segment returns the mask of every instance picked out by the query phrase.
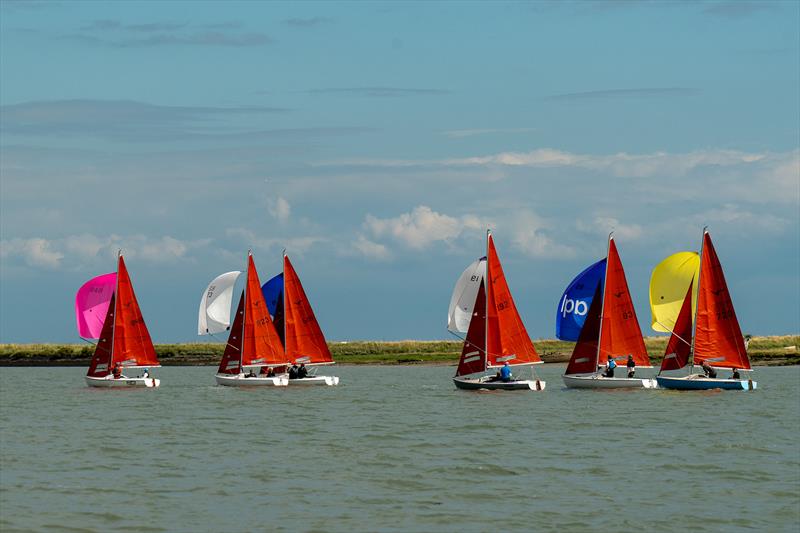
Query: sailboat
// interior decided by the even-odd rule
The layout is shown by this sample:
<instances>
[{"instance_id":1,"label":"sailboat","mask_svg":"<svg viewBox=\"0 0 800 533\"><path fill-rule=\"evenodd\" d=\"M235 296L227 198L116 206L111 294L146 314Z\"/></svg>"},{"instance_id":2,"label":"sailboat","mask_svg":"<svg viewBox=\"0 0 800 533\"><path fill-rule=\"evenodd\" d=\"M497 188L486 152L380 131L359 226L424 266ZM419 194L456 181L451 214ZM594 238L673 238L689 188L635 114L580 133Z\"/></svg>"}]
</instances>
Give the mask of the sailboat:
<instances>
[{"instance_id":1,"label":"sailboat","mask_svg":"<svg viewBox=\"0 0 800 533\"><path fill-rule=\"evenodd\" d=\"M559 303L557 322L557 336L563 340L576 340L573 336L577 333L577 341L565 373L562 378L567 387L576 388L656 388L656 380L622 376L606 377L599 369L606 365L609 355L617 364L619 372L625 372L628 355L632 356L637 369L651 367L628 287L624 271L613 236L609 234L607 257L586 269L571 282ZM577 328L576 315L584 322Z\"/></svg>"},{"instance_id":2,"label":"sailboat","mask_svg":"<svg viewBox=\"0 0 800 533\"><path fill-rule=\"evenodd\" d=\"M656 266L651 277L650 295L654 329L672 331L657 380L659 386L670 389L687 390L756 390L757 382L751 379L714 378L701 374L694 373L694 367L705 363L715 369L737 369L741 371L752 371L743 338L720 262L708 231L704 228L702 245L699 260L692 252L680 252L667 258ZM689 374L684 376L666 375L662 373L682 369L689 366ZM682 299L674 298L684 290ZM697 297L693 295L693 288L697 286ZM692 319L692 307L696 308ZM699 262L699 274L696 269ZM680 300L680 307L675 307Z\"/></svg>"},{"instance_id":3,"label":"sailboat","mask_svg":"<svg viewBox=\"0 0 800 533\"><path fill-rule=\"evenodd\" d=\"M467 268L456 284L451 302L449 329L459 331L459 321L463 327L464 321L458 319L464 316L470 317L459 363L453 381L457 388L468 390L544 390L546 383L532 375L531 379L514 379L503 381L492 375L486 375L487 371L502 367L506 362L511 366L524 366L542 363L520 317L513 300L496 250L491 232L487 230L487 254ZM464 306L464 294L471 294L474 289L475 299L471 306ZM460 309L457 313L452 308L453 304Z\"/></svg>"},{"instance_id":4,"label":"sailboat","mask_svg":"<svg viewBox=\"0 0 800 533\"><path fill-rule=\"evenodd\" d=\"M251 252L248 252L245 286L240 297L233 322L230 326L230 306L234 284L241 273L236 271L219 275L210 283L201 300L198 329L200 334L212 334L230 330L228 340L215 379L218 385L242 387L263 386L285 386L288 381L285 377L277 376L256 375L252 370L261 367L272 367L285 365L287 361L277 333L270 318L261 290L261 286Z\"/></svg>"},{"instance_id":5,"label":"sailboat","mask_svg":"<svg viewBox=\"0 0 800 533\"><path fill-rule=\"evenodd\" d=\"M85 380L88 385L94 387L159 387L160 380L149 376L148 370L138 377L125 376L122 372L140 368L152 368L160 366L154 347L140 310L123 257L120 251L116 272L98 276L86 282L77 292L75 306L79 335L83 338L98 340ZM114 377L116 367L118 376Z\"/></svg>"},{"instance_id":6,"label":"sailboat","mask_svg":"<svg viewBox=\"0 0 800 533\"><path fill-rule=\"evenodd\" d=\"M283 335L286 360L296 364L302 364L312 368L311 374L304 378L288 380L289 385L323 385L334 386L339 384L339 376L316 375L314 371L316 366L335 364L324 336L297 274L288 256L284 252L283 259L283 293L280 297L283 303L282 318L284 329Z\"/></svg>"}]
</instances>

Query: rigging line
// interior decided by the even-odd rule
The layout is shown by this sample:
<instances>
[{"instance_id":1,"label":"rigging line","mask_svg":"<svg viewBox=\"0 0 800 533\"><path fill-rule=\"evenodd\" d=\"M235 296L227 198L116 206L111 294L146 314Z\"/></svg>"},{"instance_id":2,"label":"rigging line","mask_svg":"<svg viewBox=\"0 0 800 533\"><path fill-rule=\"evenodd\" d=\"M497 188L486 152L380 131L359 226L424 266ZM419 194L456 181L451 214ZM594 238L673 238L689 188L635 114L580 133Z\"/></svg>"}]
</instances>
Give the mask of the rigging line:
<instances>
[{"instance_id":1,"label":"rigging line","mask_svg":"<svg viewBox=\"0 0 800 533\"><path fill-rule=\"evenodd\" d=\"M671 329L659 321L655 322L660 325L664 328L668 330L673 335L681 341L687 345L691 347L691 342L687 341L680 336L678 335Z\"/></svg>"},{"instance_id":2,"label":"rigging line","mask_svg":"<svg viewBox=\"0 0 800 533\"><path fill-rule=\"evenodd\" d=\"M215 339L216 340L224 342L226 346L230 346L232 348L237 351L239 351L239 348L231 344L226 340L222 340L217 337L212 333L208 332L208 335Z\"/></svg>"},{"instance_id":3,"label":"rigging line","mask_svg":"<svg viewBox=\"0 0 800 533\"><path fill-rule=\"evenodd\" d=\"M94 346L98 346L96 345L98 344L90 340L79 336L80 339L85 342Z\"/></svg>"}]
</instances>

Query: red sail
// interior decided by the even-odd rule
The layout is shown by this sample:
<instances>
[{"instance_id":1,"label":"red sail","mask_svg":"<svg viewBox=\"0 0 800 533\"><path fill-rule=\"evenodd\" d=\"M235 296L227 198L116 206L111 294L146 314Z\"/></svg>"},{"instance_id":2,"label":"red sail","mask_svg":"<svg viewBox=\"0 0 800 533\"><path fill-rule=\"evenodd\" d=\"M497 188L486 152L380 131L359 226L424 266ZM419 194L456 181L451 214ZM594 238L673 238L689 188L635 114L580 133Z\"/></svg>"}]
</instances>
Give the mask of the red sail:
<instances>
[{"instance_id":1,"label":"red sail","mask_svg":"<svg viewBox=\"0 0 800 533\"><path fill-rule=\"evenodd\" d=\"M694 353L695 365L707 361L711 366L746 369L750 369L750 365L741 331L719 260L708 232L705 231L701 261Z\"/></svg>"},{"instance_id":2,"label":"red sail","mask_svg":"<svg viewBox=\"0 0 800 533\"><path fill-rule=\"evenodd\" d=\"M160 366L151 338L146 326L134 292L130 278L122 256L120 254L118 266L116 312L114 319L113 348L113 362L123 367L138 366Z\"/></svg>"},{"instance_id":3,"label":"red sail","mask_svg":"<svg viewBox=\"0 0 800 533\"><path fill-rule=\"evenodd\" d=\"M691 349L692 323L691 308L693 285L690 280L689 288L678 316L671 336L669 340L665 351L665 355L661 365L660 371L676 370L684 367L688 364L688 360Z\"/></svg>"},{"instance_id":4,"label":"red sail","mask_svg":"<svg viewBox=\"0 0 800 533\"><path fill-rule=\"evenodd\" d=\"M643 339L628 287L623 267L613 238L610 237L603 299L602 328L600 340L599 364L605 364L609 355L616 360L618 364L623 364L627 359L628 355L632 355L637 367L650 367L651 365Z\"/></svg>"},{"instance_id":5,"label":"red sail","mask_svg":"<svg viewBox=\"0 0 800 533\"><path fill-rule=\"evenodd\" d=\"M113 342L113 329L115 310L115 294L112 293L100 336L86 376L101 378L111 373L112 368L111 364L112 360Z\"/></svg>"},{"instance_id":6,"label":"red sail","mask_svg":"<svg viewBox=\"0 0 800 533\"><path fill-rule=\"evenodd\" d=\"M602 292L601 290L602 280L598 280L598 284L577 341L574 347L573 352L565 372L566 375L577 374L588 374L597 372L598 366L597 354L601 322Z\"/></svg>"},{"instance_id":7,"label":"red sail","mask_svg":"<svg viewBox=\"0 0 800 533\"><path fill-rule=\"evenodd\" d=\"M244 291L240 297L233 323L230 329L230 333L228 339L218 370L218 374L229 374L236 375L241 372L240 362L243 339L244 303Z\"/></svg>"},{"instance_id":8,"label":"red sail","mask_svg":"<svg viewBox=\"0 0 800 533\"><path fill-rule=\"evenodd\" d=\"M288 257L284 255L284 309L286 358L293 362L309 364L317 364L332 363L333 360L323 334L297 275Z\"/></svg>"},{"instance_id":9,"label":"red sail","mask_svg":"<svg viewBox=\"0 0 800 533\"><path fill-rule=\"evenodd\" d=\"M488 366L494 366L503 365L507 360L510 365L532 364L541 362L532 342L519 315L510 292L491 234L488 234L487 286L488 298L487 356Z\"/></svg>"},{"instance_id":10,"label":"red sail","mask_svg":"<svg viewBox=\"0 0 800 533\"><path fill-rule=\"evenodd\" d=\"M468 329L467 335L463 347L457 370L456 376L460 376L482 372L486 369L486 353L485 349L486 331L486 293L484 283L485 282L481 281L474 306L473 313Z\"/></svg>"},{"instance_id":11,"label":"red sail","mask_svg":"<svg viewBox=\"0 0 800 533\"><path fill-rule=\"evenodd\" d=\"M282 344L271 320L267 306L262 293L261 286L252 256L248 255L247 283L245 298L244 329L242 347L242 366L272 365L285 364L286 360Z\"/></svg>"}]
</instances>

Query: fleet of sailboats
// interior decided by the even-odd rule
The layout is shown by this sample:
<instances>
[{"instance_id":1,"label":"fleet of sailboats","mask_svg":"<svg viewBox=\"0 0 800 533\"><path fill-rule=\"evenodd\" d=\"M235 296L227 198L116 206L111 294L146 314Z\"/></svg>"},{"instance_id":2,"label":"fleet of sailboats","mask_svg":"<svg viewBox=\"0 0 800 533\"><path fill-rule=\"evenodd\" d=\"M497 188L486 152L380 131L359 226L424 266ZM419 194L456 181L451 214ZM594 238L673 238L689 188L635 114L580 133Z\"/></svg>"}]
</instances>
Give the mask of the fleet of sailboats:
<instances>
[{"instance_id":1,"label":"fleet of sailboats","mask_svg":"<svg viewBox=\"0 0 800 533\"><path fill-rule=\"evenodd\" d=\"M556 337L576 343L562 380L568 388L660 388L686 390L755 390L758 384L748 375L752 369L723 271L709 232L704 228L700 253L680 252L670 255L654 268L649 286L653 330L671 333L658 375L653 378L636 375L639 370L651 366L613 233L608 238L607 257L587 267L566 288L557 307ZM252 254L248 252L246 270L221 273L209 283L201 298L198 316L198 335L227 334L224 352L214 379L219 385L236 387L306 385L338 385L339 377L315 374L318 367L334 363L324 335L291 260L284 252L282 272L261 285ZM448 330L458 336L465 334L461 355L453 381L456 388L470 390L545 390L545 382L534 375L533 366L542 362L516 308L490 230L486 233L486 255L471 263L457 280L448 309ZM160 380L149 376L149 369L160 366L122 255L118 253L117 271L94 277L81 286L75 297L76 324L80 337L96 344L85 382L92 387L159 387ZM244 282L235 312L231 310L235 286L244 273ZM511 375L510 369L531 366L530 379ZM717 377L717 371L731 370L731 377ZM142 368L141 376L125 375Z\"/></svg>"}]
</instances>

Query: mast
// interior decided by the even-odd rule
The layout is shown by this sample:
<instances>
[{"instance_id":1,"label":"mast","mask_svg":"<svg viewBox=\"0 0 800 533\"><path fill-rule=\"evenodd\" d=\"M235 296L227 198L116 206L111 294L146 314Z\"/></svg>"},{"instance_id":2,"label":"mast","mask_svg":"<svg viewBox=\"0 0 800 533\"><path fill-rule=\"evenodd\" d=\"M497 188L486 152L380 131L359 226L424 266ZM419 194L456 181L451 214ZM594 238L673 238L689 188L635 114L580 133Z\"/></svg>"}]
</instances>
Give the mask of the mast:
<instances>
[{"instance_id":1,"label":"mast","mask_svg":"<svg viewBox=\"0 0 800 533\"><path fill-rule=\"evenodd\" d=\"M117 307L120 301L119 294L119 266L122 255L121 249L118 249L118 262L117 266L115 290L114 292L115 298L113 313L114 321L113 319L112 326L111 353L109 359L109 369L110 374L113 370L113 365L115 341L115 336L117 312Z\"/></svg>"},{"instance_id":2,"label":"mast","mask_svg":"<svg viewBox=\"0 0 800 533\"><path fill-rule=\"evenodd\" d=\"M242 374L244 371L244 367L242 366L243 360L243 353L245 346L246 317L247 311L247 288L249 284L249 261L252 254L252 249L248 249L248 258L246 262L246 279L243 292L244 294L244 301L242 321L241 344L239 351L239 369Z\"/></svg>"},{"instance_id":3,"label":"mast","mask_svg":"<svg viewBox=\"0 0 800 533\"><path fill-rule=\"evenodd\" d=\"M610 244L613 237L613 231L609 234L607 246L606 262L603 281L603 289L601 292L600 324L597 341L595 368L599 367L600 360L601 340L603 327L602 327L604 316L603 317L605 302L605 293L608 274L608 268L609 262L608 258L610 249Z\"/></svg>"},{"instance_id":4,"label":"mast","mask_svg":"<svg viewBox=\"0 0 800 533\"><path fill-rule=\"evenodd\" d=\"M703 235L701 239L700 264L699 265L698 279L696 291L698 296L693 319L693 324L691 344L690 355L690 375L693 371L696 332L697 324L697 318L699 310L700 286L702 277L703 259L704 246L705 240L704 238L707 231L708 226L704 226L703 231Z\"/></svg>"},{"instance_id":5,"label":"mast","mask_svg":"<svg viewBox=\"0 0 800 533\"><path fill-rule=\"evenodd\" d=\"M489 269L489 241L491 237L491 230L487 227L486 250L486 280L484 324L484 358L483 356L484 364L484 372L489 367L488 354L488 329L489 309L488 305L489 301L489 285L491 281Z\"/></svg>"},{"instance_id":6,"label":"mast","mask_svg":"<svg viewBox=\"0 0 800 533\"><path fill-rule=\"evenodd\" d=\"M286 347L286 343L287 335L286 337L287 321L286 305L287 300L286 295L286 278L285 274L286 254L286 249L284 248L282 252L282 270L283 282L282 295L281 299L283 306L283 325L283 334L284 356L285 358ZM276 313L277 315L277 308ZM288 371L288 364L287 369Z\"/></svg>"}]
</instances>

